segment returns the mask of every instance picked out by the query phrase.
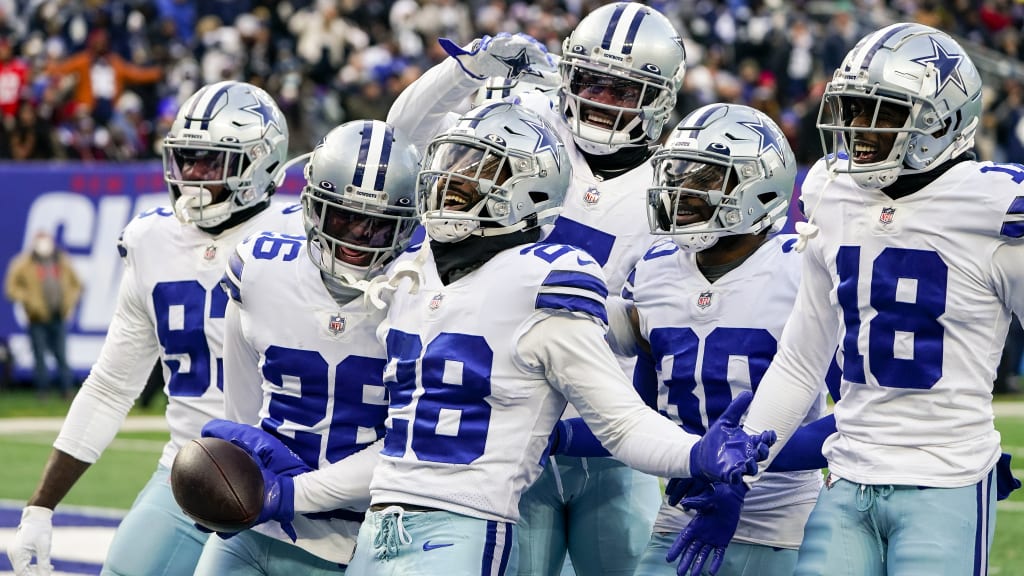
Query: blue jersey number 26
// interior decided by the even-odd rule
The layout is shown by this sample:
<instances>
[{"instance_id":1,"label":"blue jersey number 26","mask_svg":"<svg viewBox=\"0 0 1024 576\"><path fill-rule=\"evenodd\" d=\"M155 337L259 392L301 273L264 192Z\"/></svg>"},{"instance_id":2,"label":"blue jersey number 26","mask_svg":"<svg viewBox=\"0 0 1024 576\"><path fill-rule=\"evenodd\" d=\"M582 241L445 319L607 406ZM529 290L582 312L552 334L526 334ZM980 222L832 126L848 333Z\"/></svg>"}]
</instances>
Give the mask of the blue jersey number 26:
<instances>
[{"instance_id":1,"label":"blue jersey number 26","mask_svg":"<svg viewBox=\"0 0 1024 576\"><path fill-rule=\"evenodd\" d=\"M868 345L870 353L870 373L882 387L929 390L942 376L944 328L938 320L946 310L948 266L935 251L887 247L872 261L869 305L876 312L868 327ZM841 246L837 254L836 263L839 281L837 295L843 313L845 336L842 343L844 380L855 383L866 383L866 365L858 340L862 319L862 308L858 300L858 288L861 276L860 263L860 246ZM897 354L897 340L902 341L904 350Z\"/></svg>"}]
</instances>

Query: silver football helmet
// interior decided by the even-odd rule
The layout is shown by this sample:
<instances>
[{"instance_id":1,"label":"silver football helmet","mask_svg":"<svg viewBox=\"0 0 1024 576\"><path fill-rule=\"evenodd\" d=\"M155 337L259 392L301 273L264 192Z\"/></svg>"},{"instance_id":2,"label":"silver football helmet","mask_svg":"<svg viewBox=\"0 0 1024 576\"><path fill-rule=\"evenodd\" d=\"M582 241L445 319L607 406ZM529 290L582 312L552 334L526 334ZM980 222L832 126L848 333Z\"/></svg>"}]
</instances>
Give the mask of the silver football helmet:
<instances>
[{"instance_id":1,"label":"silver football helmet","mask_svg":"<svg viewBox=\"0 0 1024 576\"><path fill-rule=\"evenodd\" d=\"M243 82L225 81L202 87L182 105L163 143L163 163L166 183L176 215L182 220L208 229L225 222L235 213L263 202L275 191L275 180L287 157L289 136L286 120L274 101L264 90Z\"/></svg>"},{"instance_id":2,"label":"silver football helmet","mask_svg":"<svg viewBox=\"0 0 1024 576\"><path fill-rule=\"evenodd\" d=\"M609 154L624 146L647 145L660 139L662 130L673 109L685 72L685 53L681 39L668 19L654 9L638 3L619 2L598 8L583 19L563 43L560 67L562 83L559 93L562 112L580 149L593 154Z\"/></svg>"},{"instance_id":3,"label":"silver football helmet","mask_svg":"<svg viewBox=\"0 0 1024 576\"><path fill-rule=\"evenodd\" d=\"M406 247L418 222L415 194L418 157L413 146L399 138L391 126L381 121L359 120L343 124L331 130L312 152L304 171L306 184L301 194L309 257L322 271L343 283L351 285L380 273L385 265Z\"/></svg>"},{"instance_id":4,"label":"silver football helmet","mask_svg":"<svg viewBox=\"0 0 1024 576\"><path fill-rule=\"evenodd\" d=\"M829 169L835 173L848 173L863 188L883 188L892 184L900 175L925 172L972 148L980 114L982 81L969 56L957 42L945 33L921 24L901 23L889 26L865 37L850 51L826 88L819 112L818 123ZM879 142L893 140L889 154ZM859 116L867 120L854 121Z\"/></svg>"},{"instance_id":5,"label":"silver football helmet","mask_svg":"<svg viewBox=\"0 0 1024 576\"><path fill-rule=\"evenodd\" d=\"M455 126L435 137L428 146L419 177L419 200L424 209L423 220L430 239L441 242L457 242L471 235L492 236L527 230L552 222L559 213L571 179L571 164L564 146L554 129L534 112L520 105L506 102L492 102L471 110L459 119Z\"/></svg>"},{"instance_id":6,"label":"silver football helmet","mask_svg":"<svg viewBox=\"0 0 1024 576\"><path fill-rule=\"evenodd\" d=\"M763 113L747 106L734 104L711 104L696 110L680 121L663 146L651 159L654 169L654 183L648 190L648 211L650 228L653 234L670 235L679 246L690 253L711 248L721 236L760 233L786 216L794 188L797 170L795 157L787 140L776 124Z\"/></svg>"}]
</instances>

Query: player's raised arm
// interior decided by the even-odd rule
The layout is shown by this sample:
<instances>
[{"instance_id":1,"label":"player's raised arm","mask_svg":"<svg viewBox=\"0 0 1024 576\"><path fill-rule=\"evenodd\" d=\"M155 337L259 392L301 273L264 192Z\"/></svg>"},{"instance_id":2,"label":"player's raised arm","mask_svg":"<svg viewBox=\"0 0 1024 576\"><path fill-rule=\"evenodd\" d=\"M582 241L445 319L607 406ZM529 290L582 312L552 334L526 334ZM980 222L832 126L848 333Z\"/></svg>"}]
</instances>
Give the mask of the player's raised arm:
<instances>
[{"instance_id":1,"label":"player's raised arm","mask_svg":"<svg viewBox=\"0 0 1024 576\"><path fill-rule=\"evenodd\" d=\"M450 56L427 71L400 94L388 113L387 122L408 136L412 144L422 151L433 136L446 128L446 119L455 120L448 114L464 110L467 98L480 88L489 77L499 76L514 79L536 66L551 70L555 66L542 44L526 34L511 34L503 33L494 37L484 36L474 40L462 48L447 38L440 39L441 45Z\"/></svg>"}]
</instances>

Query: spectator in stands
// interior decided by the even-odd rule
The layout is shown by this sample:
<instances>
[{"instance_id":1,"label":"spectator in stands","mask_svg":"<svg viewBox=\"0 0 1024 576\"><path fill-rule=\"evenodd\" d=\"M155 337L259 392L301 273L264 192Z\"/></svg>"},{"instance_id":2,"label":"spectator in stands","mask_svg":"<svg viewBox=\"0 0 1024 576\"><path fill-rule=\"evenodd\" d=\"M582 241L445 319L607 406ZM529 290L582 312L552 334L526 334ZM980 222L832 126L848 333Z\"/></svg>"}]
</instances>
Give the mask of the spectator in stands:
<instances>
[{"instance_id":1,"label":"spectator in stands","mask_svg":"<svg viewBox=\"0 0 1024 576\"><path fill-rule=\"evenodd\" d=\"M52 128L49 122L38 117L34 104L27 100L21 100L17 113L17 117L11 123L11 128L6 131L7 137L7 145L4 149L9 150L10 157L16 160L39 160L52 158L54 153L52 135Z\"/></svg>"},{"instance_id":2,"label":"spectator in stands","mask_svg":"<svg viewBox=\"0 0 1024 576\"><path fill-rule=\"evenodd\" d=\"M52 354L55 359L61 393L66 399L72 395L73 378L66 356L66 331L65 320L69 317L76 305L81 291L81 283L71 264L69 256L57 247L54 237L47 232L41 231L36 233L28 250L16 256L9 265L5 281L7 298L24 309L35 363L34 382L37 393L42 396L49 391L53 378L46 361L47 353Z\"/></svg>"},{"instance_id":3,"label":"spectator in stands","mask_svg":"<svg viewBox=\"0 0 1024 576\"><path fill-rule=\"evenodd\" d=\"M113 112L113 106L123 91L126 84L145 84L158 82L163 77L163 69L159 67L144 67L135 65L110 50L108 32L104 29L95 29L89 34L86 49L70 56L65 60L53 63L49 66L47 72L54 77L60 77L71 74L77 76L77 80L72 99L76 107L84 106L97 124L105 124L110 118Z\"/></svg>"},{"instance_id":4,"label":"spectator in stands","mask_svg":"<svg viewBox=\"0 0 1024 576\"><path fill-rule=\"evenodd\" d=\"M0 35L0 114L4 119L14 117L18 109L21 96L27 82L28 74L28 68L22 60L15 57L11 39L8 35Z\"/></svg>"}]
</instances>

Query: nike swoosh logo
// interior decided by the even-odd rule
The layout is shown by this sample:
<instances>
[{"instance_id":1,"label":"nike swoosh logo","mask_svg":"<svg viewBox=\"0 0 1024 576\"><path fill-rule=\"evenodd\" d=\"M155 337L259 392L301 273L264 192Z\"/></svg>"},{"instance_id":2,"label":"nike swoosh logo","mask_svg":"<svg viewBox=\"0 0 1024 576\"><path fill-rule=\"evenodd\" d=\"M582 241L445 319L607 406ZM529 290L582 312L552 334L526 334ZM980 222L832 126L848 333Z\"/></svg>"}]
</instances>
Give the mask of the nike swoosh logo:
<instances>
[{"instance_id":1,"label":"nike swoosh logo","mask_svg":"<svg viewBox=\"0 0 1024 576\"><path fill-rule=\"evenodd\" d=\"M581 257L577 255L577 261L579 265L584 266L589 264L593 264L596 262L595 261L582 258Z\"/></svg>"},{"instance_id":2,"label":"nike swoosh logo","mask_svg":"<svg viewBox=\"0 0 1024 576\"><path fill-rule=\"evenodd\" d=\"M423 551L427 551L436 549L441 548L453 546L453 543L437 544L431 544L430 541L425 541L422 547Z\"/></svg>"}]
</instances>

